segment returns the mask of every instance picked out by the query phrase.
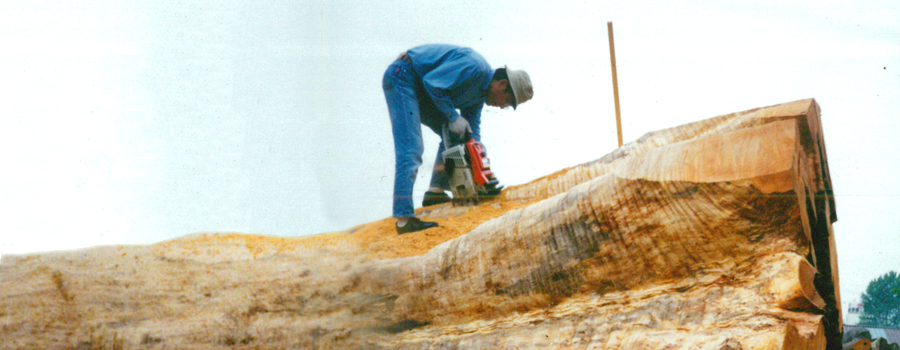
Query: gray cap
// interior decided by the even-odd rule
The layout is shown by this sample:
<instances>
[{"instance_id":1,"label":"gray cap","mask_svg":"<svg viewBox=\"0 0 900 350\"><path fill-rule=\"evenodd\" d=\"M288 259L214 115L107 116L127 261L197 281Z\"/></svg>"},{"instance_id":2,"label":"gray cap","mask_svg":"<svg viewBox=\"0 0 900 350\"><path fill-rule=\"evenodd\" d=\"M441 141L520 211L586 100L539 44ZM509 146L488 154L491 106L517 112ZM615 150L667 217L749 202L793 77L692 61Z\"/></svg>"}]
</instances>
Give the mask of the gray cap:
<instances>
[{"instance_id":1,"label":"gray cap","mask_svg":"<svg viewBox=\"0 0 900 350\"><path fill-rule=\"evenodd\" d=\"M533 88L528 74L523 70L512 70L505 66L504 66L516 101L513 106L516 110L517 105L525 102L529 100L533 97Z\"/></svg>"}]
</instances>

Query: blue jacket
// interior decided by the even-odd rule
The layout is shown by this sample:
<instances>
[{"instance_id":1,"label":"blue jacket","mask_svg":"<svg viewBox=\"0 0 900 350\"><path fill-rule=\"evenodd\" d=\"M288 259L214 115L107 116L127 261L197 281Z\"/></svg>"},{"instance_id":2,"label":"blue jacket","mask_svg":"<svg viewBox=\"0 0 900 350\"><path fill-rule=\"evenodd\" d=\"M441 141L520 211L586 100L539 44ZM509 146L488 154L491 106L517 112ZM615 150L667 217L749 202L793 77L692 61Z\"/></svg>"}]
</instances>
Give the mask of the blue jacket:
<instances>
[{"instance_id":1,"label":"blue jacket","mask_svg":"<svg viewBox=\"0 0 900 350\"><path fill-rule=\"evenodd\" d=\"M421 81L421 89L434 104L438 113L422 113L422 123L439 133L443 124L462 116L468 121L473 131L473 137L480 141L480 117L494 71L488 63L480 54L469 48L443 44L429 44L412 48L407 52L412 62L414 71Z\"/></svg>"}]
</instances>

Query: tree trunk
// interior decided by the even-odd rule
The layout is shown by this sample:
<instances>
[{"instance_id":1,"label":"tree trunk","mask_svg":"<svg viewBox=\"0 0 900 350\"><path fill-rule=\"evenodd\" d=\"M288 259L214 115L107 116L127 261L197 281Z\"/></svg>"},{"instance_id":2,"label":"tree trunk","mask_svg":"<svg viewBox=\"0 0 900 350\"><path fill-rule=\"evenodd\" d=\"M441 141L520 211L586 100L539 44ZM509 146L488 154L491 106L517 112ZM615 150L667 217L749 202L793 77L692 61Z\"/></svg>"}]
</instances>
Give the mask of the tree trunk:
<instances>
[{"instance_id":1,"label":"tree trunk","mask_svg":"<svg viewBox=\"0 0 900 350\"><path fill-rule=\"evenodd\" d=\"M246 235L199 235L149 246L95 248L91 250L4 258L0 271L1 280L19 283L0 292L0 321L4 322L1 348L118 346L124 348L163 346L187 348L550 349L842 349L836 256L831 225L836 218L817 106L812 99L718 117L648 134L604 157L507 190L501 197L472 209L443 207L420 213L446 219L504 208L513 208L481 220L455 238L430 246L424 254L385 258L367 236L407 245L443 231L435 229L397 237L389 220L369 224L346 233L290 240Z\"/></svg>"}]
</instances>

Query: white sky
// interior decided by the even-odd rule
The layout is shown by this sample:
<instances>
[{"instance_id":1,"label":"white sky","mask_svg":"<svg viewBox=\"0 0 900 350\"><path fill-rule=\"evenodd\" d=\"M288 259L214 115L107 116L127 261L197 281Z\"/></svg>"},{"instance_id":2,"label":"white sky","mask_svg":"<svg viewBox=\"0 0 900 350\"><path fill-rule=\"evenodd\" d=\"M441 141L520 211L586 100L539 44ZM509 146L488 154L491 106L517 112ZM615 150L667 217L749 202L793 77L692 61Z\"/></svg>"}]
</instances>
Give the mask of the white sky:
<instances>
[{"instance_id":1,"label":"white sky","mask_svg":"<svg viewBox=\"0 0 900 350\"><path fill-rule=\"evenodd\" d=\"M89 3L7 0L0 3L0 197L0 253L19 253L113 244L146 244L197 232L226 231L293 236L340 230L389 216L393 169L392 138L380 81L385 68L403 50L422 43L441 42L474 47L494 65L528 70L535 85L536 97L517 111L485 108L482 135L498 177L507 185L521 184L568 166L599 158L617 147L606 26L606 21L614 21L620 95L626 143L650 131L733 112L812 97L822 106L824 130L839 219L835 226L843 300L856 302L870 280L900 266L899 184L896 180L900 136L900 1L629 1L458 1L451 3L352 1L93 1ZM432 164L439 139L426 128L425 164ZM418 204L430 176L430 165L421 167L416 192Z\"/></svg>"}]
</instances>

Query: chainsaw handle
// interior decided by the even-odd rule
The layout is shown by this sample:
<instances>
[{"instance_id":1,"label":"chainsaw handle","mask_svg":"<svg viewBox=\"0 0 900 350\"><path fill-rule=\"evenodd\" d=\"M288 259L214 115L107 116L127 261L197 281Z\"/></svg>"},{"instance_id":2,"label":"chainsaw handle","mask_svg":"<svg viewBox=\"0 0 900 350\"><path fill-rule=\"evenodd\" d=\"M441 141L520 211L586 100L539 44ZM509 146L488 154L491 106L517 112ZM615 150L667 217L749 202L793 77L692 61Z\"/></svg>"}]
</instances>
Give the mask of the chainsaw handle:
<instances>
[{"instance_id":1,"label":"chainsaw handle","mask_svg":"<svg viewBox=\"0 0 900 350\"><path fill-rule=\"evenodd\" d=\"M451 134L449 131L449 122L443 124L442 129L442 138L444 149L449 149L452 145L463 144L467 142L472 139L474 135L471 131L467 129L461 141L459 142L452 142L451 136L458 139L455 134Z\"/></svg>"}]
</instances>

